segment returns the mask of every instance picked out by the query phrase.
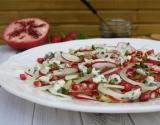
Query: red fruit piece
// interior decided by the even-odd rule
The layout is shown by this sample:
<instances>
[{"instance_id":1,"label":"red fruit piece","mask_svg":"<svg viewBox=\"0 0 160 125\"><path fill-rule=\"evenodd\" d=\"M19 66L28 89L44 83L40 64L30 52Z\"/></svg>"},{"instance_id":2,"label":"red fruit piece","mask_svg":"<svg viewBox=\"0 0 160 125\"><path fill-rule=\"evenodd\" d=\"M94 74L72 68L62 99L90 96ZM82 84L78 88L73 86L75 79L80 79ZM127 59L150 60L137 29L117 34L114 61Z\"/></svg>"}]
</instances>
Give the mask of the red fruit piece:
<instances>
[{"instance_id":1,"label":"red fruit piece","mask_svg":"<svg viewBox=\"0 0 160 125\"><path fill-rule=\"evenodd\" d=\"M38 18L24 18L26 19L22 19L11 22L6 28L3 34L3 38L6 43L12 47L18 50L23 50L27 49L41 45L47 40L49 28L49 24L46 22Z\"/></svg>"},{"instance_id":2,"label":"red fruit piece","mask_svg":"<svg viewBox=\"0 0 160 125\"><path fill-rule=\"evenodd\" d=\"M141 102L148 101L151 97L151 92L149 91L142 93L139 99Z\"/></svg>"},{"instance_id":3,"label":"red fruit piece","mask_svg":"<svg viewBox=\"0 0 160 125\"><path fill-rule=\"evenodd\" d=\"M69 41L74 40L70 37L66 36L63 40L64 41Z\"/></svg>"},{"instance_id":4,"label":"red fruit piece","mask_svg":"<svg viewBox=\"0 0 160 125\"><path fill-rule=\"evenodd\" d=\"M62 38L59 36L55 36L51 38L51 42L53 43L57 43L62 42Z\"/></svg>"},{"instance_id":5,"label":"red fruit piece","mask_svg":"<svg viewBox=\"0 0 160 125\"><path fill-rule=\"evenodd\" d=\"M72 86L72 90L76 91L80 90L80 85L78 84L73 84Z\"/></svg>"},{"instance_id":6,"label":"red fruit piece","mask_svg":"<svg viewBox=\"0 0 160 125\"><path fill-rule=\"evenodd\" d=\"M133 85L130 85L132 84L125 82L127 81L122 80L120 83L120 85L124 86L124 91L127 92L132 90L133 89Z\"/></svg>"},{"instance_id":7,"label":"red fruit piece","mask_svg":"<svg viewBox=\"0 0 160 125\"><path fill-rule=\"evenodd\" d=\"M130 59L130 63L135 63L136 61L133 57Z\"/></svg>"},{"instance_id":8,"label":"red fruit piece","mask_svg":"<svg viewBox=\"0 0 160 125\"><path fill-rule=\"evenodd\" d=\"M43 84L39 81L34 81L34 83L33 83L35 87L41 87L42 85Z\"/></svg>"},{"instance_id":9,"label":"red fruit piece","mask_svg":"<svg viewBox=\"0 0 160 125\"><path fill-rule=\"evenodd\" d=\"M126 60L123 64L124 67L128 66L128 62Z\"/></svg>"},{"instance_id":10,"label":"red fruit piece","mask_svg":"<svg viewBox=\"0 0 160 125\"><path fill-rule=\"evenodd\" d=\"M76 39L78 37L78 33L74 32L71 32L66 36L69 37L72 39Z\"/></svg>"},{"instance_id":11,"label":"red fruit piece","mask_svg":"<svg viewBox=\"0 0 160 125\"><path fill-rule=\"evenodd\" d=\"M41 64L45 61L44 60L43 58L37 58L37 62Z\"/></svg>"},{"instance_id":12,"label":"red fruit piece","mask_svg":"<svg viewBox=\"0 0 160 125\"><path fill-rule=\"evenodd\" d=\"M28 77L24 74L20 74L20 79L22 80L26 80L27 78Z\"/></svg>"},{"instance_id":13,"label":"red fruit piece","mask_svg":"<svg viewBox=\"0 0 160 125\"><path fill-rule=\"evenodd\" d=\"M149 49L146 53L149 55L154 54L154 50L152 48L150 51Z\"/></svg>"},{"instance_id":14,"label":"red fruit piece","mask_svg":"<svg viewBox=\"0 0 160 125\"><path fill-rule=\"evenodd\" d=\"M97 84L95 83L91 83L88 85L88 89L91 90L96 90L97 88Z\"/></svg>"}]
</instances>

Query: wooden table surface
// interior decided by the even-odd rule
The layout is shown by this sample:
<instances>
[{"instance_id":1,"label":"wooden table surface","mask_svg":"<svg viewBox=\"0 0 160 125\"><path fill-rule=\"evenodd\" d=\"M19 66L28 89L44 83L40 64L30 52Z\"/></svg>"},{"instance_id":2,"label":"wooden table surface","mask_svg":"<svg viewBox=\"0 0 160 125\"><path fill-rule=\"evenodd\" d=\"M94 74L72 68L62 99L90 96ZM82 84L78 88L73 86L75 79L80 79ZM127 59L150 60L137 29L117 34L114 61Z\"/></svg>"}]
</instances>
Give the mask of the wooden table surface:
<instances>
[{"instance_id":1,"label":"wooden table surface","mask_svg":"<svg viewBox=\"0 0 160 125\"><path fill-rule=\"evenodd\" d=\"M101 114L85 113L75 112L57 109L45 107L28 101L15 96L7 92L2 88L0 88L0 125L160 125L160 112L153 113L137 114ZM0 49L0 63L4 62L8 58L11 56L16 54L16 51L13 50L7 46L1 46Z\"/></svg>"}]
</instances>

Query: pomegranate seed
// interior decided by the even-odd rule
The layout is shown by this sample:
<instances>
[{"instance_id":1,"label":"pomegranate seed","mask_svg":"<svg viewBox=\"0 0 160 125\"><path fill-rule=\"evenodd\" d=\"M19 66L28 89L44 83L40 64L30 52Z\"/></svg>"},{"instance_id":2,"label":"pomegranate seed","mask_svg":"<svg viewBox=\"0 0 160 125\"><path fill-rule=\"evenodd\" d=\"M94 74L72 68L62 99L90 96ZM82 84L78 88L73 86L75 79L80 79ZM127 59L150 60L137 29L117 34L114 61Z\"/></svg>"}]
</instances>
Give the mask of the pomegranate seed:
<instances>
[{"instance_id":1,"label":"pomegranate seed","mask_svg":"<svg viewBox=\"0 0 160 125\"><path fill-rule=\"evenodd\" d=\"M26 80L27 78L28 77L24 74L20 74L20 79L22 80Z\"/></svg>"},{"instance_id":2,"label":"pomegranate seed","mask_svg":"<svg viewBox=\"0 0 160 125\"><path fill-rule=\"evenodd\" d=\"M151 97L151 95L149 91L142 93L139 99L141 102L148 101Z\"/></svg>"},{"instance_id":3,"label":"pomegranate seed","mask_svg":"<svg viewBox=\"0 0 160 125\"><path fill-rule=\"evenodd\" d=\"M136 55L138 56L142 56L143 54L143 52L141 51L137 51Z\"/></svg>"},{"instance_id":4,"label":"pomegranate seed","mask_svg":"<svg viewBox=\"0 0 160 125\"><path fill-rule=\"evenodd\" d=\"M41 87L42 85L43 84L39 81L34 81L34 83L33 83L35 87Z\"/></svg>"},{"instance_id":5,"label":"pomegranate seed","mask_svg":"<svg viewBox=\"0 0 160 125\"><path fill-rule=\"evenodd\" d=\"M99 94L98 92L92 92L92 97L96 97L100 95Z\"/></svg>"},{"instance_id":6,"label":"pomegranate seed","mask_svg":"<svg viewBox=\"0 0 160 125\"><path fill-rule=\"evenodd\" d=\"M42 58L38 58L37 61L38 63L42 64L44 61L44 59Z\"/></svg>"},{"instance_id":7,"label":"pomegranate seed","mask_svg":"<svg viewBox=\"0 0 160 125\"><path fill-rule=\"evenodd\" d=\"M80 89L80 85L78 84L73 84L72 86L72 90L77 91Z\"/></svg>"},{"instance_id":8,"label":"pomegranate seed","mask_svg":"<svg viewBox=\"0 0 160 125\"><path fill-rule=\"evenodd\" d=\"M92 55L92 59L94 60L97 59L96 55Z\"/></svg>"},{"instance_id":9,"label":"pomegranate seed","mask_svg":"<svg viewBox=\"0 0 160 125\"><path fill-rule=\"evenodd\" d=\"M89 84L88 88L91 90L93 90L97 89L97 84L93 83Z\"/></svg>"},{"instance_id":10,"label":"pomegranate seed","mask_svg":"<svg viewBox=\"0 0 160 125\"><path fill-rule=\"evenodd\" d=\"M123 86L124 86L124 91L127 92L131 90L132 90L133 86L130 84L122 80L120 84Z\"/></svg>"},{"instance_id":11,"label":"pomegranate seed","mask_svg":"<svg viewBox=\"0 0 160 125\"><path fill-rule=\"evenodd\" d=\"M128 62L124 62L123 65L124 67L128 66Z\"/></svg>"},{"instance_id":12,"label":"pomegranate seed","mask_svg":"<svg viewBox=\"0 0 160 125\"><path fill-rule=\"evenodd\" d=\"M135 59L133 57L130 59L130 63L135 63Z\"/></svg>"}]
</instances>

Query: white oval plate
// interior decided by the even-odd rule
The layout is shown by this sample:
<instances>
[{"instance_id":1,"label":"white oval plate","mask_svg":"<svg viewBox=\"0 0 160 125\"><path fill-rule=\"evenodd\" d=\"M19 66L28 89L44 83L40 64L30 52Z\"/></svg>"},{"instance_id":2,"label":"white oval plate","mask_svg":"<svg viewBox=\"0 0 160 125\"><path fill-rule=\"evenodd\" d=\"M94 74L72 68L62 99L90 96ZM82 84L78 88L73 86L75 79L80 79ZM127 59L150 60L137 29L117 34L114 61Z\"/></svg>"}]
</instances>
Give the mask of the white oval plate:
<instances>
[{"instance_id":1,"label":"white oval plate","mask_svg":"<svg viewBox=\"0 0 160 125\"><path fill-rule=\"evenodd\" d=\"M116 103L109 103L90 101L85 101L73 99L72 100L64 99L63 98L54 96L55 95L48 94L37 89L32 86L27 84L23 81L19 80L18 76L19 76L16 70L17 67L27 67L35 64L35 61L37 57L41 57L45 54L50 51L66 51L70 48L76 49L77 48L88 45L95 44L102 44L115 45L119 42L130 42L136 49L143 47L153 48L157 51L160 51L160 43L152 40L136 39L122 39L118 38L120 39L95 39L79 40L61 43L54 44L50 44L34 48L21 53L14 56L9 59L4 63L0 66L0 80L1 86L9 92L15 95L25 99L36 103L39 104L50 107L63 109L75 111L87 112L102 113L132 113L151 112L160 111L160 99L157 99L146 102L136 103L128 103L124 104L120 103L114 104Z\"/></svg>"}]
</instances>

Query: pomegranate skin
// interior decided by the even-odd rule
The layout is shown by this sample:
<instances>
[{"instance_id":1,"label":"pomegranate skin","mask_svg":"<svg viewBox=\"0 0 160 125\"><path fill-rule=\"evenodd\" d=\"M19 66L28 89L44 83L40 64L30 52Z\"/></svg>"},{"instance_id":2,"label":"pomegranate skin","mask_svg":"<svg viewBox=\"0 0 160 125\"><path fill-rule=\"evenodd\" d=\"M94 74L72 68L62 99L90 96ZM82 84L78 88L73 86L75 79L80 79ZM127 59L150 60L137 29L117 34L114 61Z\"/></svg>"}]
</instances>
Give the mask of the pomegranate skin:
<instances>
[{"instance_id":1,"label":"pomegranate skin","mask_svg":"<svg viewBox=\"0 0 160 125\"><path fill-rule=\"evenodd\" d=\"M48 27L47 31L43 37L36 40L35 39L33 40L18 42L14 40L8 39L6 37L6 30L9 28L10 24L11 24L17 21L22 20L24 19L18 19L18 20L11 22L5 29L3 33L3 39L5 42L7 44L13 48L17 50L21 51L35 47L42 45L48 40L48 35L49 29L50 27L48 23L44 21L44 23L48 25ZM36 18L32 18L30 19L36 20L36 19L40 20L42 19ZM28 19L27 17L26 19Z\"/></svg>"}]
</instances>

